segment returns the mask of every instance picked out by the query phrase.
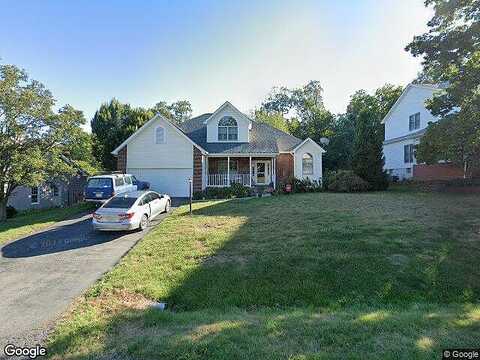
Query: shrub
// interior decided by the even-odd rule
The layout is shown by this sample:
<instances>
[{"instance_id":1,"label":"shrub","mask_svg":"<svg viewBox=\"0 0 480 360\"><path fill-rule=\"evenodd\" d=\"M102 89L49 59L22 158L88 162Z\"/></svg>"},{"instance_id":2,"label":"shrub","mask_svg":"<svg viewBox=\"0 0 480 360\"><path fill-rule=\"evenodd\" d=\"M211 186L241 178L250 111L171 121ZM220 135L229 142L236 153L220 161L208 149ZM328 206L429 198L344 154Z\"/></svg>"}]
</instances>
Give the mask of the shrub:
<instances>
[{"instance_id":1,"label":"shrub","mask_svg":"<svg viewBox=\"0 0 480 360\"><path fill-rule=\"evenodd\" d=\"M294 193L295 192L300 193L313 192L317 192L322 190L322 188L321 183L315 180L312 181L312 180L308 178L304 179L299 179L295 178L293 184Z\"/></svg>"},{"instance_id":2,"label":"shrub","mask_svg":"<svg viewBox=\"0 0 480 360\"><path fill-rule=\"evenodd\" d=\"M9 205L8 207L7 205L6 212L6 217L8 218L12 218L16 216L18 212L17 211L14 207Z\"/></svg>"},{"instance_id":3,"label":"shrub","mask_svg":"<svg viewBox=\"0 0 480 360\"><path fill-rule=\"evenodd\" d=\"M237 183L232 183L230 187L208 187L203 191L194 193L192 197L196 200L207 199L219 199L240 198L247 197L252 195L252 189L241 184Z\"/></svg>"},{"instance_id":4,"label":"shrub","mask_svg":"<svg viewBox=\"0 0 480 360\"><path fill-rule=\"evenodd\" d=\"M250 196L252 193L252 189L239 183L232 183L230 187L230 194L232 197L241 198Z\"/></svg>"},{"instance_id":5,"label":"shrub","mask_svg":"<svg viewBox=\"0 0 480 360\"><path fill-rule=\"evenodd\" d=\"M280 185L277 189L277 192L282 193L286 193L286 185L291 183L292 187L292 193L296 193L317 192L322 191L322 186L321 182L315 180L311 180L308 178L304 179L300 179L292 177L289 177L288 179L280 183Z\"/></svg>"},{"instance_id":6,"label":"shrub","mask_svg":"<svg viewBox=\"0 0 480 360\"><path fill-rule=\"evenodd\" d=\"M358 176L352 171L348 170L340 170L336 172L332 172L328 174L327 185L327 190L335 192L357 192L368 191L370 188L370 184Z\"/></svg>"}]
</instances>

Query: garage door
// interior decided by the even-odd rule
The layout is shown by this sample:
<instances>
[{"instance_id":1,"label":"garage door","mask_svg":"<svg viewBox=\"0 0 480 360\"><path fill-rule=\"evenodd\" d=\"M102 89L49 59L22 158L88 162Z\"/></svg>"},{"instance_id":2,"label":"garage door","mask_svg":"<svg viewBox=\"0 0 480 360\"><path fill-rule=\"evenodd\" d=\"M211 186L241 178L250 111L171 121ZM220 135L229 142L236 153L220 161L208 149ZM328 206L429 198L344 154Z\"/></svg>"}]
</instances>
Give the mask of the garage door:
<instances>
[{"instance_id":1,"label":"garage door","mask_svg":"<svg viewBox=\"0 0 480 360\"><path fill-rule=\"evenodd\" d=\"M160 193L165 193L173 197L189 197L189 178L192 177L193 169L127 169L127 172L136 176L140 180L147 181L151 184L151 189Z\"/></svg>"}]
</instances>

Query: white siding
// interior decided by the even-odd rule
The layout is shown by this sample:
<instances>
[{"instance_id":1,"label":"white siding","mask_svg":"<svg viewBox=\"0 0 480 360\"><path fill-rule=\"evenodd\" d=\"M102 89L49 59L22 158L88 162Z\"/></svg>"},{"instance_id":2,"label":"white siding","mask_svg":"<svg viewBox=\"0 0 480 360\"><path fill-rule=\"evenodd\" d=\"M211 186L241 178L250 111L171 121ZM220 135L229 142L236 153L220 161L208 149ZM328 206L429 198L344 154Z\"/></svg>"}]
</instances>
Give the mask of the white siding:
<instances>
[{"instance_id":1,"label":"white siding","mask_svg":"<svg viewBox=\"0 0 480 360\"><path fill-rule=\"evenodd\" d=\"M412 168L415 163L404 163L404 145L419 143L421 135L413 135L418 132L426 128L429 122L436 122L438 119L432 115L426 107L425 103L428 99L433 97L437 89L412 85L410 85L400 99L399 102L385 121L385 141L406 136L413 134L409 139L400 139L392 143L384 144L383 151L385 159L385 163L384 167L390 175L397 176L401 179L410 178L413 172ZM420 128L409 130L409 116L420 112Z\"/></svg>"},{"instance_id":2,"label":"white siding","mask_svg":"<svg viewBox=\"0 0 480 360\"><path fill-rule=\"evenodd\" d=\"M159 118L155 121L147 128L140 132L127 146L127 168L137 168L190 169L193 171L193 145L184 137L178 133L176 129L165 121ZM165 143L159 144L155 144L155 129L158 125L165 127Z\"/></svg>"},{"instance_id":3,"label":"white siding","mask_svg":"<svg viewBox=\"0 0 480 360\"><path fill-rule=\"evenodd\" d=\"M396 142L391 144L384 145L383 149L385 158L385 164L384 168L388 171L391 176L397 176L401 179L408 178L412 177L413 170L406 170L408 169L412 169L414 164L416 164L416 160L412 163L404 163L404 146L411 144L415 145L419 143L419 139L410 139Z\"/></svg>"},{"instance_id":4,"label":"white siding","mask_svg":"<svg viewBox=\"0 0 480 360\"><path fill-rule=\"evenodd\" d=\"M413 132L426 128L429 122L436 122L437 118L432 115L425 107L425 101L433 96L435 89L415 87L413 86L408 89L406 94L402 98L400 103L396 106L385 123L385 140L391 139L407 135ZM420 112L420 128L410 131L409 128L409 116L419 112Z\"/></svg>"},{"instance_id":5,"label":"white siding","mask_svg":"<svg viewBox=\"0 0 480 360\"><path fill-rule=\"evenodd\" d=\"M249 142L249 130L250 120L244 115L240 113L234 109L227 106L224 110L216 114L214 118L210 119L207 125L207 142L218 142L218 122L225 116L231 116L237 121L238 127L238 141L234 142Z\"/></svg>"},{"instance_id":6,"label":"white siding","mask_svg":"<svg viewBox=\"0 0 480 360\"><path fill-rule=\"evenodd\" d=\"M322 176L322 152L318 146L311 141L308 141L295 151L294 156L294 176L299 179L309 177L313 180L321 180ZM313 176L304 176L302 173L302 158L305 153L309 153L313 158Z\"/></svg>"},{"instance_id":7,"label":"white siding","mask_svg":"<svg viewBox=\"0 0 480 360\"><path fill-rule=\"evenodd\" d=\"M165 193L175 197L181 197L188 196L188 179L193 176L193 146L190 141L180 134L174 126L159 118L142 131L128 143L127 150L127 172L136 176L141 180L150 182L151 189L161 193ZM165 142L160 144L156 144L155 137L155 131L158 126L163 126L165 130Z\"/></svg>"}]
</instances>

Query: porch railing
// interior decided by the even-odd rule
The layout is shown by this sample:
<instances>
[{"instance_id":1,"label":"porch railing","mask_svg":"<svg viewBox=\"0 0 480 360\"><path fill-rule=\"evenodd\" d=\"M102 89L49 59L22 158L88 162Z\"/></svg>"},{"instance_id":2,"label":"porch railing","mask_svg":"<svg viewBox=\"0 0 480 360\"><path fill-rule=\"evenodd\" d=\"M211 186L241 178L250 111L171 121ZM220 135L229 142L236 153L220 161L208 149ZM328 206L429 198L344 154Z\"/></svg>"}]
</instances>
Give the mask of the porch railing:
<instances>
[{"instance_id":1,"label":"porch railing","mask_svg":"<svg viewBox=\"0 0 480 360\"><path fill-rule=\"evenodd\" d=\"M231 183L239 183L245 186L250 186L250 174L230 174L230 179L228 179L228 174L221 173L223 174L207 174L207 186L213 186L222 187L229 186Z\"/></svg>"}]
</instances>

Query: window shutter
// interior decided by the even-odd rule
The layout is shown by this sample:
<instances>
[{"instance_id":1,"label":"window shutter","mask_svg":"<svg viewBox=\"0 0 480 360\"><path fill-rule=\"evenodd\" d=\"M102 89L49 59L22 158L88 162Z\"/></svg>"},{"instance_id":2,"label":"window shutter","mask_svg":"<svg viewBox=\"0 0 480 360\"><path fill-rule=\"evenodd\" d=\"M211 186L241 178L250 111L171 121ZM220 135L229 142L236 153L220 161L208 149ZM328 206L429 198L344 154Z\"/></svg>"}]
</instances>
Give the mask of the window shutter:
<instances>
[{"instance_id":1,"label":"window shutter","mask_svg":"<svg viewBox=\"0 0 480 360\"><path fill-rule=\"evenodd\" d=\"M404 145L404 163L409 163L409 145Z\"/></svg>"}]
</instances>

